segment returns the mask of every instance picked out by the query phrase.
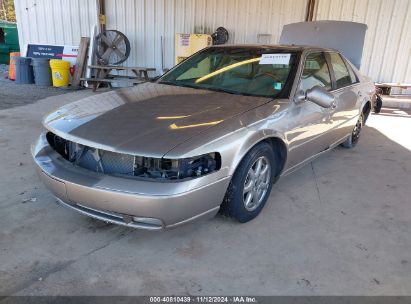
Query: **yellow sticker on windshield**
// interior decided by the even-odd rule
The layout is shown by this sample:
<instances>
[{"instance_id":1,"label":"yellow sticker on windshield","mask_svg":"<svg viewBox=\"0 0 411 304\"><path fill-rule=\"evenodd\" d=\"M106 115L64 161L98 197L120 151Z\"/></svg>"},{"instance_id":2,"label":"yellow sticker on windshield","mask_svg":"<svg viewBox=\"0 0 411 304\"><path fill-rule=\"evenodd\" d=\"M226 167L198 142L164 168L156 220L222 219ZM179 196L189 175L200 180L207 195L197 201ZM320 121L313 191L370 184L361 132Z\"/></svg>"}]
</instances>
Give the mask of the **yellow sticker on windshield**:
<instances>
[{"instance_id":1,"label":"yellow sticker on windshield","mask_svg":"<svg viewBox=\"0 0 411 304\"><path fill-rule=\"evenodd\" d=\"M288 65L289 63L291 54L282 53L279 53L275 54L262 54L259 64L279 64Z\"/></svg>"}]
</instances>

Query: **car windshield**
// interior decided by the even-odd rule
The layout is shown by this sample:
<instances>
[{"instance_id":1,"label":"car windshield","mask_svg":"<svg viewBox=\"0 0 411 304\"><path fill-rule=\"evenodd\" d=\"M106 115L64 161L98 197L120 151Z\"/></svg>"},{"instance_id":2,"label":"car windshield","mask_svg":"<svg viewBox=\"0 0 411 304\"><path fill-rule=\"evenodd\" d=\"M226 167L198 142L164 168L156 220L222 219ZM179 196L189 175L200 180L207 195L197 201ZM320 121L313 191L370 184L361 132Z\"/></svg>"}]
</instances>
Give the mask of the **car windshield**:
<instances>
[{"instance_id":1,"label":"car windshield","mask_svg":"<svg viewBox=\"0 0 411 304\"><path fill-rule=\"evenodd\" d=\"M299 52L288 50L272 48L222 47L210 47L188 58L174 68L159 79L159 83L203 89L227 92L227 93L256 96L288 98L300 56Z\"/></svg>"}]
</instances>

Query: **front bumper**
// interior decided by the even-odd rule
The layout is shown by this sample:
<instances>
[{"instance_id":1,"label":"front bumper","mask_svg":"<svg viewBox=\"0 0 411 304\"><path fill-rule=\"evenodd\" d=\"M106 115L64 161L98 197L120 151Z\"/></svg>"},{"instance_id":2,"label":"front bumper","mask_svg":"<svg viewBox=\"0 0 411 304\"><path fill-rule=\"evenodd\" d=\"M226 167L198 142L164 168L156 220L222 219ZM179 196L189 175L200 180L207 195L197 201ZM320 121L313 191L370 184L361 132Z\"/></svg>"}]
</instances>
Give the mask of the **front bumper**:
<instances>
[{"instance_id":1,"label":"front bumper","mask_svg":"<svg viewBox=\"0 0 411 304\"><path fill-rule=\"evenodd\" d=\"M194 220L214 216L218 211L229 183L230 178L224 168L218 171L200 178L179 182L165 182L147 181L106 175L93 172L74 166L65 160L49 146L43 133L32 148L32 153L39 176L48 189L58 198L61 203L86 215L109 222L132 227L153 230L173 227Z\"/></svg>"}]
</instances>

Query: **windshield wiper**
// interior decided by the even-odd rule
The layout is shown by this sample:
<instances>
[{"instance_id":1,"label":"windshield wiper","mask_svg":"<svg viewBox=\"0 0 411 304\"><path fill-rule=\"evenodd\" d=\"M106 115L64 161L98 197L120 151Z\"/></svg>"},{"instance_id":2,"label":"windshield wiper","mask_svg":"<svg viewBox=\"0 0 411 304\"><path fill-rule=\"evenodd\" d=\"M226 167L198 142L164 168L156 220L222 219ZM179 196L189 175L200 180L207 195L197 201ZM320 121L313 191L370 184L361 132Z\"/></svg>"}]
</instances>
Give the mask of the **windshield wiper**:
<instances>
[{"instance_id":1,"label":"windshield wiper","mask_svg":"<svg viewBox=\"0 0 411 304\"><path fill-rule=\"evenodd\" d=\"M244 95L246 94L237 91L226 89L210 87L201 87L201 89L203 89L219 92L227 93L237 95Z\"/></svg>"},{"instance_id":2,"label":"windshield wiper","mask_svg":"<svg viewBox=\"0 0 411 304\"><path fill-rule=\"evenodd\" d=\"M226 89L219 88L207 87L201 87L199 88L204 89L219 92L227 93L236 95L247 96L259 96L257 95L251 94L249 93L245 93L237 91Z\"/></svg>"},{"instance_id":3,"label":"windshield wiper","mask_svg":"<svg viewBox=\"0 0 411 304\"><path fill-rule=\"evenodd\" d=\"M235 95L248 96L259 96L257 95L247 93L243 93L238 91L226 89L210 87L194 86L189 85L187 84L177 83L169 81L161 81L158 83L162 84L178 86L182 87L186 87L196 89L211 90L209 91L221 92Z\"/></svg>"},{"instance_id":4,"label":"windshield wiper","mask_svg":"<svg viewBox=\"0 0 411 304\"><path fill-rule=\"evenodd\" d=\"M202 89L196 86L192 86L187 84L177 83L179 82L164 81L160 81L159 84L173 85L174 86L185 87L197 89Z\"/></svg>"}]
</instances>

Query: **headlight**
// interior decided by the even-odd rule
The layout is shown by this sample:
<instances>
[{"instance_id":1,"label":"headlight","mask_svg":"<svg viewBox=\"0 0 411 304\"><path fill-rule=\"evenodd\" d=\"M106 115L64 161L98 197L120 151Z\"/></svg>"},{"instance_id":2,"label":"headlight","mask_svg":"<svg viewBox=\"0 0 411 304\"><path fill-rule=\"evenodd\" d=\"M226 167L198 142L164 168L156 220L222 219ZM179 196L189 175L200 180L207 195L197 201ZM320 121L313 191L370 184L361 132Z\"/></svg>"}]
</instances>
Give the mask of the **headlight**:
<instances>
[{"instance_id":1,"label":"headlight","mask_svg":"<svg viewBox=\"0 0 411 304\"><path fill-rule=\"evenodd\" d=\"M200 156L186 159L179 160L179 178L196 177L202 176L220 169L221 165L221 158L219 153L211 153Z\"/></svg>"},{"instance_id":2,"label":"headlight","mask_svg":"<svg viewBox=\"0 0 411 304\"><path fill-rule=\"evenodd\" d=\"M216 152L189 158L173 160L174 159L164 159L140 157L136 157L134 176L158 179L173 180L179 180L187 178L196 178L210 173L219 170L221 166L221 157L219 153Z\"/></svg>"}]
</instances>

